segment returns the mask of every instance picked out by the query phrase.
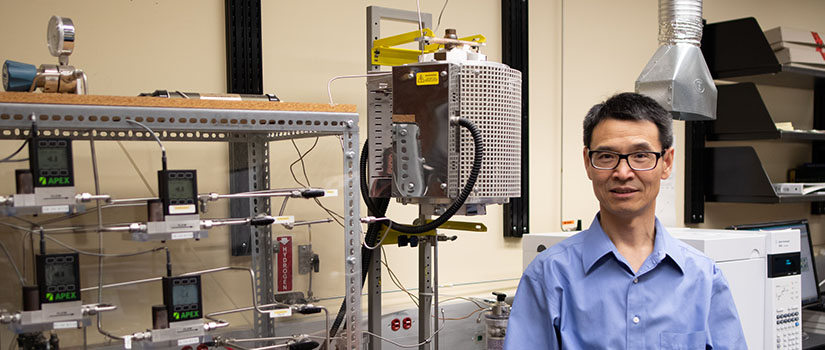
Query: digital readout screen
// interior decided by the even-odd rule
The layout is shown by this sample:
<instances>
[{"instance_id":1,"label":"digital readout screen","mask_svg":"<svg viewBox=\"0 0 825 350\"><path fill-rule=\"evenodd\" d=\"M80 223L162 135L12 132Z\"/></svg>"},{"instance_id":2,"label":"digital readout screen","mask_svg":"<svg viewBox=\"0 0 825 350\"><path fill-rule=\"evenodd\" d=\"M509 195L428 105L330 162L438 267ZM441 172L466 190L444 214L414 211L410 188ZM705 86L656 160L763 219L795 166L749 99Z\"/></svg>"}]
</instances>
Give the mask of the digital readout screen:
<instances>
[{"instance_id":1,"label":"digital readout screen","mask_svg":"<svg viewBox=\"0 0 825 350\"><path fill-rule=\"evenodd\" d=\"M39 170L56 169L68 169L68 158L67 149L63 148L42 147L38 149L38 154L37 159Z\"/></svg>"},{"instance_id":2,"label":"digital readout screen","mask_svg":"<svg viewBox=\"0 0 825 350\"><path fill-rule=\"evenodd\" d=\"M45 265L45 279L47 286L52 286L71 285L75 283L76 277L74 271L74 265L71 263L53 263Z\"/></svg>"},{"instance_id":3,"label":"digital readout screen","mask_svg":"<svg viewBox=\"0 0 825 350\"><path fill-rule=\"evenodd\" d=\"M193 179L170 179L168 184L169 192L169 198L182 199L180 198L187 199L194 197L193 188Z\"/></svg>"},{"instance_id":4,"label":"digital readout screen","mask_svg":"<svg viewBox=\"0 0 825 350\"><path fill-rule=\"evenodd\" d=\"M186 285L177 285L173 286L172 297L172 301L174 305L181 305L198 304L198 292L196 284L188 284Z\"/></svg>"}]
</instances>

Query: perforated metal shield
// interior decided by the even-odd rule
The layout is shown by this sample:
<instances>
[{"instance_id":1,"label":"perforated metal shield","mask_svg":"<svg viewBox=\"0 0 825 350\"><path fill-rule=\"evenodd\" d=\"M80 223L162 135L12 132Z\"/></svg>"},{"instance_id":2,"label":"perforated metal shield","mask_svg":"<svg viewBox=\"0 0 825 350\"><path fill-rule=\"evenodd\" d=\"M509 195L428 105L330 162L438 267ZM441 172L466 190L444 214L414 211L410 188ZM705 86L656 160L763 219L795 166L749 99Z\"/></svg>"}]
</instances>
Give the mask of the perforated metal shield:
<instances>
[{"instance_id":1,"label":"perforated metal shield","mask_svg":"<svg viewBox=\"0 0 825 350\"><path fill-rule=\"evenodd\" d=\"M485 155L482 165L482 169L469 202L500 203L505 202L509 197L520 197L521 159L521 72L501 63L482 61L465 61L460 65L459 82L459 116L473 121L482 132L485 146ZM467 180L473 163L474 147L471 135L467 130L462 129L459 157L460 161L458 186L462 186Z\"/></svg>"}]
</instances>

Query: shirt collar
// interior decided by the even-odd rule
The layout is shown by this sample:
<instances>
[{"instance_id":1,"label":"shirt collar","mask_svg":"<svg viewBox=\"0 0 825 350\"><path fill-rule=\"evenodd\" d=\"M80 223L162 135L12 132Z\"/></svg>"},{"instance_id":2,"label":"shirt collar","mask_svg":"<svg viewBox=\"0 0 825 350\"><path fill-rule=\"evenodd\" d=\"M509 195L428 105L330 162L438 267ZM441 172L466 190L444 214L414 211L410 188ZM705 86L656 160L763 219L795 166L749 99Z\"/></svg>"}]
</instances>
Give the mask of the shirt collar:
<instances>
[{"instance_id":1,"label":"shirt collar","mask_svg":"<svg viewBox=\"0 0 825 350\"><path fill-rule=\"evenodd\" d=\"M588 274L596 263L609 253L613 253L618 260L619 254L615 246L603 230L600 223L599 214L596 215L587 231L583 232L584 236L584 248L581 255L582 265L584 269L584 273ZM679 271L684 273L684 255L678 242L666 230L659 220L655 218L655 232L654 247L651 255L655 264L660 263L666 257L670 257Z\"/></svg>"}]
</instances>

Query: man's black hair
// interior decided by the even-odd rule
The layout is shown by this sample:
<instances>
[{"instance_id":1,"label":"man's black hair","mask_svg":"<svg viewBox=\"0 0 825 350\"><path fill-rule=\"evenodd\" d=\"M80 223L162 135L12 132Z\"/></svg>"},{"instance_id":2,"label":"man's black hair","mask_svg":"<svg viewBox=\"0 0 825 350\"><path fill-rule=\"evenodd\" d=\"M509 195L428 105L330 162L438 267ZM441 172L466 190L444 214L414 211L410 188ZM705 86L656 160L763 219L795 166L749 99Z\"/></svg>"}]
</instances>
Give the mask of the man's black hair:
<instances>
[{"instance_id":1,"label":"man's black hair","mask_svg":"<svg viewBox=\"0 0 825 350\"><path fill-rule=\"evenodd\" d=\"M611 119L635 121L648 121L652 122L656 125L659 132L659 140L662 146L662 150L670 148L673 143L673 136L672 119L670 113L664 109L661 105L651 98L640 94L627 92L617 94L609 98L602 103L594 105L589 111L585 117L583 124L584 136L584 145L589 148L591 143L593 130L602 121L606 119Z\"/></svg>"}]
</instances>

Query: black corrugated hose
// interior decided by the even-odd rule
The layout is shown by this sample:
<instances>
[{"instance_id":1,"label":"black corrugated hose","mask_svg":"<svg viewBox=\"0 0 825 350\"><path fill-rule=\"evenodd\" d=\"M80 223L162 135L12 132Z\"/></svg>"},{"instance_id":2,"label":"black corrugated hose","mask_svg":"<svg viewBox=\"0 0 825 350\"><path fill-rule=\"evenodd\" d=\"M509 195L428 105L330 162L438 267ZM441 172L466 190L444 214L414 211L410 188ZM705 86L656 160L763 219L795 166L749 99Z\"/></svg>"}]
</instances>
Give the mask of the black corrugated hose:
<instances>
[{"instance_id":1,"label":"black corrugated hose","mask_svg":"<svg viewBox=\"0 0 825 350\"><path fill-rule=\"evenodd\" d=\"M445 223L459 210L471 193L480 172L484 153L484 142L480 131L474 123L464 118L458 118L458 124L468 130L472 136L475 150L472 168L464 187L456 199L441 216L427 224L414 226L397 223L393 221L389 221L390 228L400 232L411 234L419 234L433 230ZM368 139L362 150L360 160L360 176L361 194L370 214L375 217L384 217L389 203L389 198L378 198L373 202L369 195L367 179L368 147ZM370 246L377 244L378 238L383 226L381 222L376 222L368 225L368 229L365 238L365 243ZM373 251L362 246L361 251L362 260L361 264L362 270L362 289L365 282ZM334 337L344 318L346 306L346 300L344 300L329 332L330 337Z\"/></svg>"}]
</instances>

